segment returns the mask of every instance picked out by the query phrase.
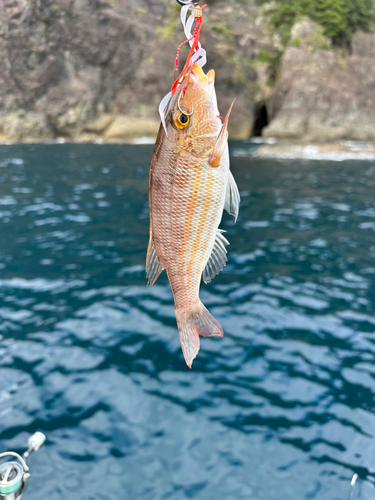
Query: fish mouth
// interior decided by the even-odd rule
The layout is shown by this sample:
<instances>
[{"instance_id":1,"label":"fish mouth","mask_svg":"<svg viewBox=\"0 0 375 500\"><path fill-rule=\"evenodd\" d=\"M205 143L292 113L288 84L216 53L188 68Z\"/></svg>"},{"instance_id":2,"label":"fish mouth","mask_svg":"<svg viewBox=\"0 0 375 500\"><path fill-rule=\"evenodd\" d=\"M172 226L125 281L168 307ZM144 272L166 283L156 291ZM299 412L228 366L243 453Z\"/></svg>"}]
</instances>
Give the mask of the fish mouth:
<instances>
[{"instance_id":1,"label":"fish mouth","mask_svg":"<svg viewBox=\"0 0 375 500\"><path fill-rule=\"evenodd\" d=\"M207 74L205 74L202 68L196 64L194 64L191 73L190 77L192 82L196 83L208 93L213 103L218 116L220 114L217 107L217 101L215 87L214 83L215 81L215 72L213 69L209 70Z\"/></svg>"},{"instance_id":2,"label":"fish mouth","mask_svg":"<svg viewBox=\"0 0 375 500\"><path fill-rule=\"evenodd\" d=\"M215 77L215 73L213 69L209 70L207 74L205 74L202 68L195 63L192 68L191 76L193 80L194 81L200 84L202 84L206 86L210 86L214 84Z\"/></svg>"}]
</instances>

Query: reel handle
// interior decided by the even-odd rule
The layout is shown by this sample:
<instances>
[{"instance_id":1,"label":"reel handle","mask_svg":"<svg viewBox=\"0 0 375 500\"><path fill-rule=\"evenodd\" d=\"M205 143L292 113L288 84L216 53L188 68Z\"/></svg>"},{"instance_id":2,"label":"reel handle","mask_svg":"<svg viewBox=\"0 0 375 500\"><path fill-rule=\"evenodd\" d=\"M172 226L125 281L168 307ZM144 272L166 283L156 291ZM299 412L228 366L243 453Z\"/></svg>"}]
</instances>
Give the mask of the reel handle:
<instances>
[{"instance_id":1,"label":"reel handle","mask_svg":"<svg viewBox=\"0 0 375 500\"><path fill-rule=\"evenodd\" d=\"M32 452L37 451L42 447L45 442L46 438L44 434L40 432L35 432L28 440L28 447L27 451L24 452L23 457L26 460L26 462Z\"/></svg>"}]
</instances>

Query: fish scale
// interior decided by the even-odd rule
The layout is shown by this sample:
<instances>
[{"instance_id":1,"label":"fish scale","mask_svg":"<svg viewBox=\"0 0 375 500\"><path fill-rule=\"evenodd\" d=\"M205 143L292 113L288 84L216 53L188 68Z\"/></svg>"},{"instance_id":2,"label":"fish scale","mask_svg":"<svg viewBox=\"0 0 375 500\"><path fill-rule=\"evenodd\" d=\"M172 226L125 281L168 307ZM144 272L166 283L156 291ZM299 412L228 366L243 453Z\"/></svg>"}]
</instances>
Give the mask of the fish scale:
<instances>
[{"instance_id":1,"label":"fish scale","mask_svg":"<svg viewBox=\"0 0 375 500\"><path fill-rule=\"evenodd\" d=\"M151 162L149 184L150 224L150 238L147 256L146 269L150 284L154 283L162 270L166 269L174 297L176 318L184 357L189 367L200 349L199 336L223 336L223 331L218 323L200 301L199 291L202 274L207 283L225 266L227 242L218 229L224 208L236 216L238 211L239 195L233 178L229 172L229 156L227 142L227 126L230 109L223 125L219 116L213 83L215 74L211 71L206 76L202 69L194 65L187 81L183 83L185 90L182 100L178 90L168 103L165 118L165 129L160 127Z\"/></svg>"},{"instance_id":2,"label":"fish scale","mask_svg":"<svg viewBox=\"0 0 375 500\"><path fill-rule=\"evenodd\" d=\"M177 272L170 278L172 289L181 289L177 282L182 281L184 286L183 293L174 294L177 307L181 304L186 307L185 301L189 304L195 303L199 294L200 279L204 266L208 259L213 247L217 227L220 221L224 203L223 193L225 193L226 185L218 174L214 180L211 173L205 166L196 165L194 166L186 165L183 169L176 168L175 181L173 192L172 213L180 214L172 222L171 237L174 242L175 260ZM198 182L199 193L194 191L195 181ZM207 203L210 197L215 200L207 208ZM179 234L183 234L182 243ZM207 183L208 178L213 180ZM180 188L180 184L185 187ZM217 196L212 196L214 192Z\"/></svg>"}]
</instances>

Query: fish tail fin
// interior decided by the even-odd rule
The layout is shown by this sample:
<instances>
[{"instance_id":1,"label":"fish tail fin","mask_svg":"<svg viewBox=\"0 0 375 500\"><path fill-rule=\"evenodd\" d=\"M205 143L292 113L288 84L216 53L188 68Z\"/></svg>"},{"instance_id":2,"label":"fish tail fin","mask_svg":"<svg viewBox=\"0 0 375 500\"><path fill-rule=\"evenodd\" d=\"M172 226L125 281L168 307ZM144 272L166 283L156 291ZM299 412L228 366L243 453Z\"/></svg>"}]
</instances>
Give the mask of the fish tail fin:
<instances>
[{"instance_id":1,"label":"fish tail fin","mask_svg":"<svg viewBox=\"0 0 375 500\"><path fill-rule=\"evenodd\" d=\"M176 310L176 316L180 339L181 346L186 363L191 368L194 359L198 353L200 346L199 336L208 337L212 337L216 336L221 337L223 336L223 330L219 324L200 301L198 306L192 310Z\"/></svg>"}]
</instances>

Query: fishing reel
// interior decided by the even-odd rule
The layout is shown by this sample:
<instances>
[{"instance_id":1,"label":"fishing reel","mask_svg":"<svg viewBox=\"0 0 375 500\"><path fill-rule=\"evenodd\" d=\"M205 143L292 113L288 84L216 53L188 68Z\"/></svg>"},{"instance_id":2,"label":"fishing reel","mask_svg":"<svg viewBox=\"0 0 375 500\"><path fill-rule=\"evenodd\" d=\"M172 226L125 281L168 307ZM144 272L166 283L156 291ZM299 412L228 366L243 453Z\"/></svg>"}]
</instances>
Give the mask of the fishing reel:
<instances>
[{"instance_id":1,"label":"fishing reel","mask_svg":"<svg viewBox=\"0 0 375 500\"><path fill-rule=\"evenodd\" d=\"M26 488L30 475L30 470L27 461L31 453L39 450L46 440L46 436L42 432L37 432L28 439L28 448L21 457L17 452L8 451L0 454L0 460L7 458L8 460L0 465L0 500L20 500Z\"/></svg>"}]
</instances>

